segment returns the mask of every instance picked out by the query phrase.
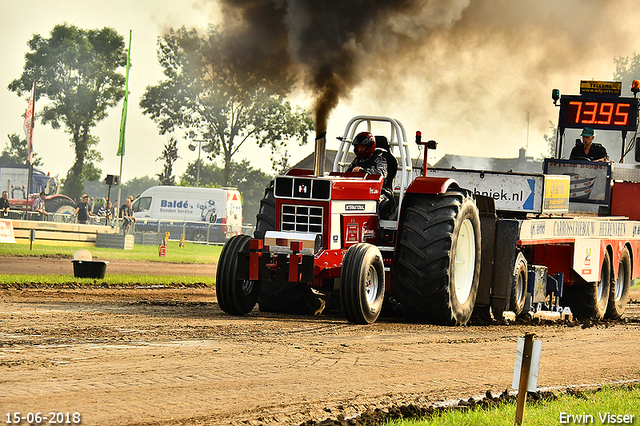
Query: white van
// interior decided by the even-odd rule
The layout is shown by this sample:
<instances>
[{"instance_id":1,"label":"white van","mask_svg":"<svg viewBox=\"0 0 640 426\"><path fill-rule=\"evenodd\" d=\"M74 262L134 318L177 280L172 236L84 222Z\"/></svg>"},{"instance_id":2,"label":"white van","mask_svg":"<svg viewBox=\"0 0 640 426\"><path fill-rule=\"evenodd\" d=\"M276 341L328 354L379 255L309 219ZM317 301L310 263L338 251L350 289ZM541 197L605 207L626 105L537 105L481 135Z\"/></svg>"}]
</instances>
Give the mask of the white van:
<instances>
[{"instance_id":1,"label":"white van","mask_svg":"<svg viewBox=\"0 0 640 426\"><path fill-rule=\"evenodd\" d=\"M154 186L144 191L133 203L134 218L142 219L195 222L220 225L220 229L229 236L241 233L242 221L242 212L241 197L239 191L235 189L205 188L166 186Z\"/></svg>"}]
</instances>

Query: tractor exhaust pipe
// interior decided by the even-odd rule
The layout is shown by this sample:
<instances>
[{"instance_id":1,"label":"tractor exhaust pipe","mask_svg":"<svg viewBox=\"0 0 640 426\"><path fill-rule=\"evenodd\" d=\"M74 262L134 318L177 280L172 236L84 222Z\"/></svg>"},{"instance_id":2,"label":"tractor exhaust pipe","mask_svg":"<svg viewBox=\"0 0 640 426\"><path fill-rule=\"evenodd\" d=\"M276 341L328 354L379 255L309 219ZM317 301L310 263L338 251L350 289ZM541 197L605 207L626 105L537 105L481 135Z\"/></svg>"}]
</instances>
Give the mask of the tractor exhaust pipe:
<instances>
[{"instance_id":1,"label":"tractor exhaust pipe","mask_svg":"<svg viewBox=\"0 0 640 426\"><path fill-rule=\"evenodd\" d=\"M325 171L324 167L325 161L326 139L326 132L324 132L315 137L315 151L314 174L315 177L320 177L324 176Z\"/></svg>"}]
</instances>

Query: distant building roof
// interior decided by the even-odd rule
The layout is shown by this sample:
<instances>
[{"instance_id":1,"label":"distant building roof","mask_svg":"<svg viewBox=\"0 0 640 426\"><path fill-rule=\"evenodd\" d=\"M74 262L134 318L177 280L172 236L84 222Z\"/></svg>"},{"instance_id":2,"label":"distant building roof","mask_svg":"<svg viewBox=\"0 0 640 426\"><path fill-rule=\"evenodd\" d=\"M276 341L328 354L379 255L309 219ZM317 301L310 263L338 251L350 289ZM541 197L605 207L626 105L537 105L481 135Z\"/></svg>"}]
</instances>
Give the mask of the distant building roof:
<instances>
[{"instance_id":1,"label":"distant building roof","mask_svg":"<svg viewBox=\"0 0 640 426\"><path fill-rule=\"evenodd\" d=\"M534 160L533 157L526 156L526 150L522 147L519 151L519 157L515 158L497 158L468 156L445 154L433 167L437 168L448 169L453 168L507 172L509 171L525 173L542 173L542 162Z\"/></svg>"}]
</instances>

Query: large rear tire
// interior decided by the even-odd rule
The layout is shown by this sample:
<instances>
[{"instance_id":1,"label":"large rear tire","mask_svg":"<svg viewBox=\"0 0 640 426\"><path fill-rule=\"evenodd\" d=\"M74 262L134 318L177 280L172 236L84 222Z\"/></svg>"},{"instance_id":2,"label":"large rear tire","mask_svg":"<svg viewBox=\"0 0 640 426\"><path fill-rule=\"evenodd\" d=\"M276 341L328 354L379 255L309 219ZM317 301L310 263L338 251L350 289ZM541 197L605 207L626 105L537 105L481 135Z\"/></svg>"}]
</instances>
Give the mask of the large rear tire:
<instances>
[{"instance_id":1,"label":"large rear tire","mask_svg":"<svg viewBox=\"0 0 640 426\"><path fill-rule=\"evenodd\" d=\"M400 303L405 319L416 322L426 323L463 325L467 323L473 313L479 282L481 249L479 212L472 196L467 191L453 191L442 194L432 195L412 194L408 197L397 246L397 258L395 272L395 282L398 289L397 298Z\"/></svg>"},{"instance_id":2,"label":"large rear tire","mask_svg":"<svg viewBox=\"0 0 640 426\"><path fill-rule=\"evenodd\" d=\"M612 319L620 319L624 313L627 304L629 300L629 293L631 284L632 268L631 256L627 247L624 247L622 252L616 280L612 280L610 288L607 310L605 316Z\"/></svg>"},{"instance_id":3,"label":"large rear tire","mask_svg":"<svg viewBox=\"0 0 640 426\"><path fill-rule=\"evenodd\" d=\"M384 266L381 253L377 247L366 243L361 243L351 246L348 250L343 261L341 272L341 304L348 321L357 324L369 324L375 322L379 316L383 305L385 289L385 278Z\"/></svg>"},{"instance_id":4,"label":"large rear tire","mask_svg":"<svg viewBox=\"0 0 640 426\"><path fill-rule=\"evenodd\" d=\"M579 318L587 318L602 319L607 311L611 285L611 262L609 254L606 250L601 267L601 277L600 281L594 282L588 282L580 284L574 284L566 288L568 295L567 300L573 314Z\"/></svg>"},{"instance_id":5,"label":"large rear tire","mask_svg":"<svg viewBox=\"0 0 640 426\"><path fill-rule=\"evenodd\" d=\"M76 206L73 202L65 197L57 196L53 198L46 201L45 205L45 209L49 214L54 214L53 221L58 222L68 223L74 221L74 214Z\"/></svg>"},{"instance_id":6,"label":"large rear tire","mask_svg":"<svg viewBox=\"0 0 640 426\"><path fill-rule=\"evenodd\" d=\"M254 238L260 239L264 239L266 231L271 231L276 229L276 205L273 180L265 190L265 194L263 198L260 202L260 206L259 211L256 217L256 225L254 233Z\"/></svg>"},{"instance_id":7,"label":"large rear tire","mask_svg":"<svg viewBox=\"0 0 640 426\"><path fill-rule=\"evenodd\" d=\"M258 281L239 279L237 275L238 265L238 254L245 250L251 238L246 235L237 235L228 240L223 249L220 256L216 274L216 295L220 308L225 312L231 315L237 315L241 316L250 312L256 304L260 293L260 282Z\"/></svg>"},{"instance_id":8,"label":"large rear tire","mask_svg":"<svg viewBox=\"0 0 640 426\"><path fill-rule=\"evenodd\" d=\"M513 277L511 285L510 304L510 310L514 312L518 316L523 312L525 304L527 291L527 262L523 253L519 251L514 266Z\"/></svg>"}]
</instances>

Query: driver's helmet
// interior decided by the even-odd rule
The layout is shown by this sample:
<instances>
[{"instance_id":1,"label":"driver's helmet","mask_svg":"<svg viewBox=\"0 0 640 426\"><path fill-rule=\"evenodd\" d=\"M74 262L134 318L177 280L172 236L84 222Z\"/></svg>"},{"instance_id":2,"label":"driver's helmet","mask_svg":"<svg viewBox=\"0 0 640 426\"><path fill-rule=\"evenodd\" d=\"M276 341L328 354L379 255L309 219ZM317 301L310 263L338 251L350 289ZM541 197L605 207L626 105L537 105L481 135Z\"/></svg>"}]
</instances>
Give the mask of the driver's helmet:
<instances>
[{"instance_id":1,"label":"driver's helmet","mask_svg":"<svg viewBox=\"0 0 640 426\"><path fill-rule=\"evenodd\" d=\"M376 147L376 142L375 138L372 133L368 132L360 132L354 139L352 143L354 147L354 151L357 157L367 157L372 154ZM361 145L365 145L366 149L358 151L357 147Z\"/></svg>"}]
</instances>

